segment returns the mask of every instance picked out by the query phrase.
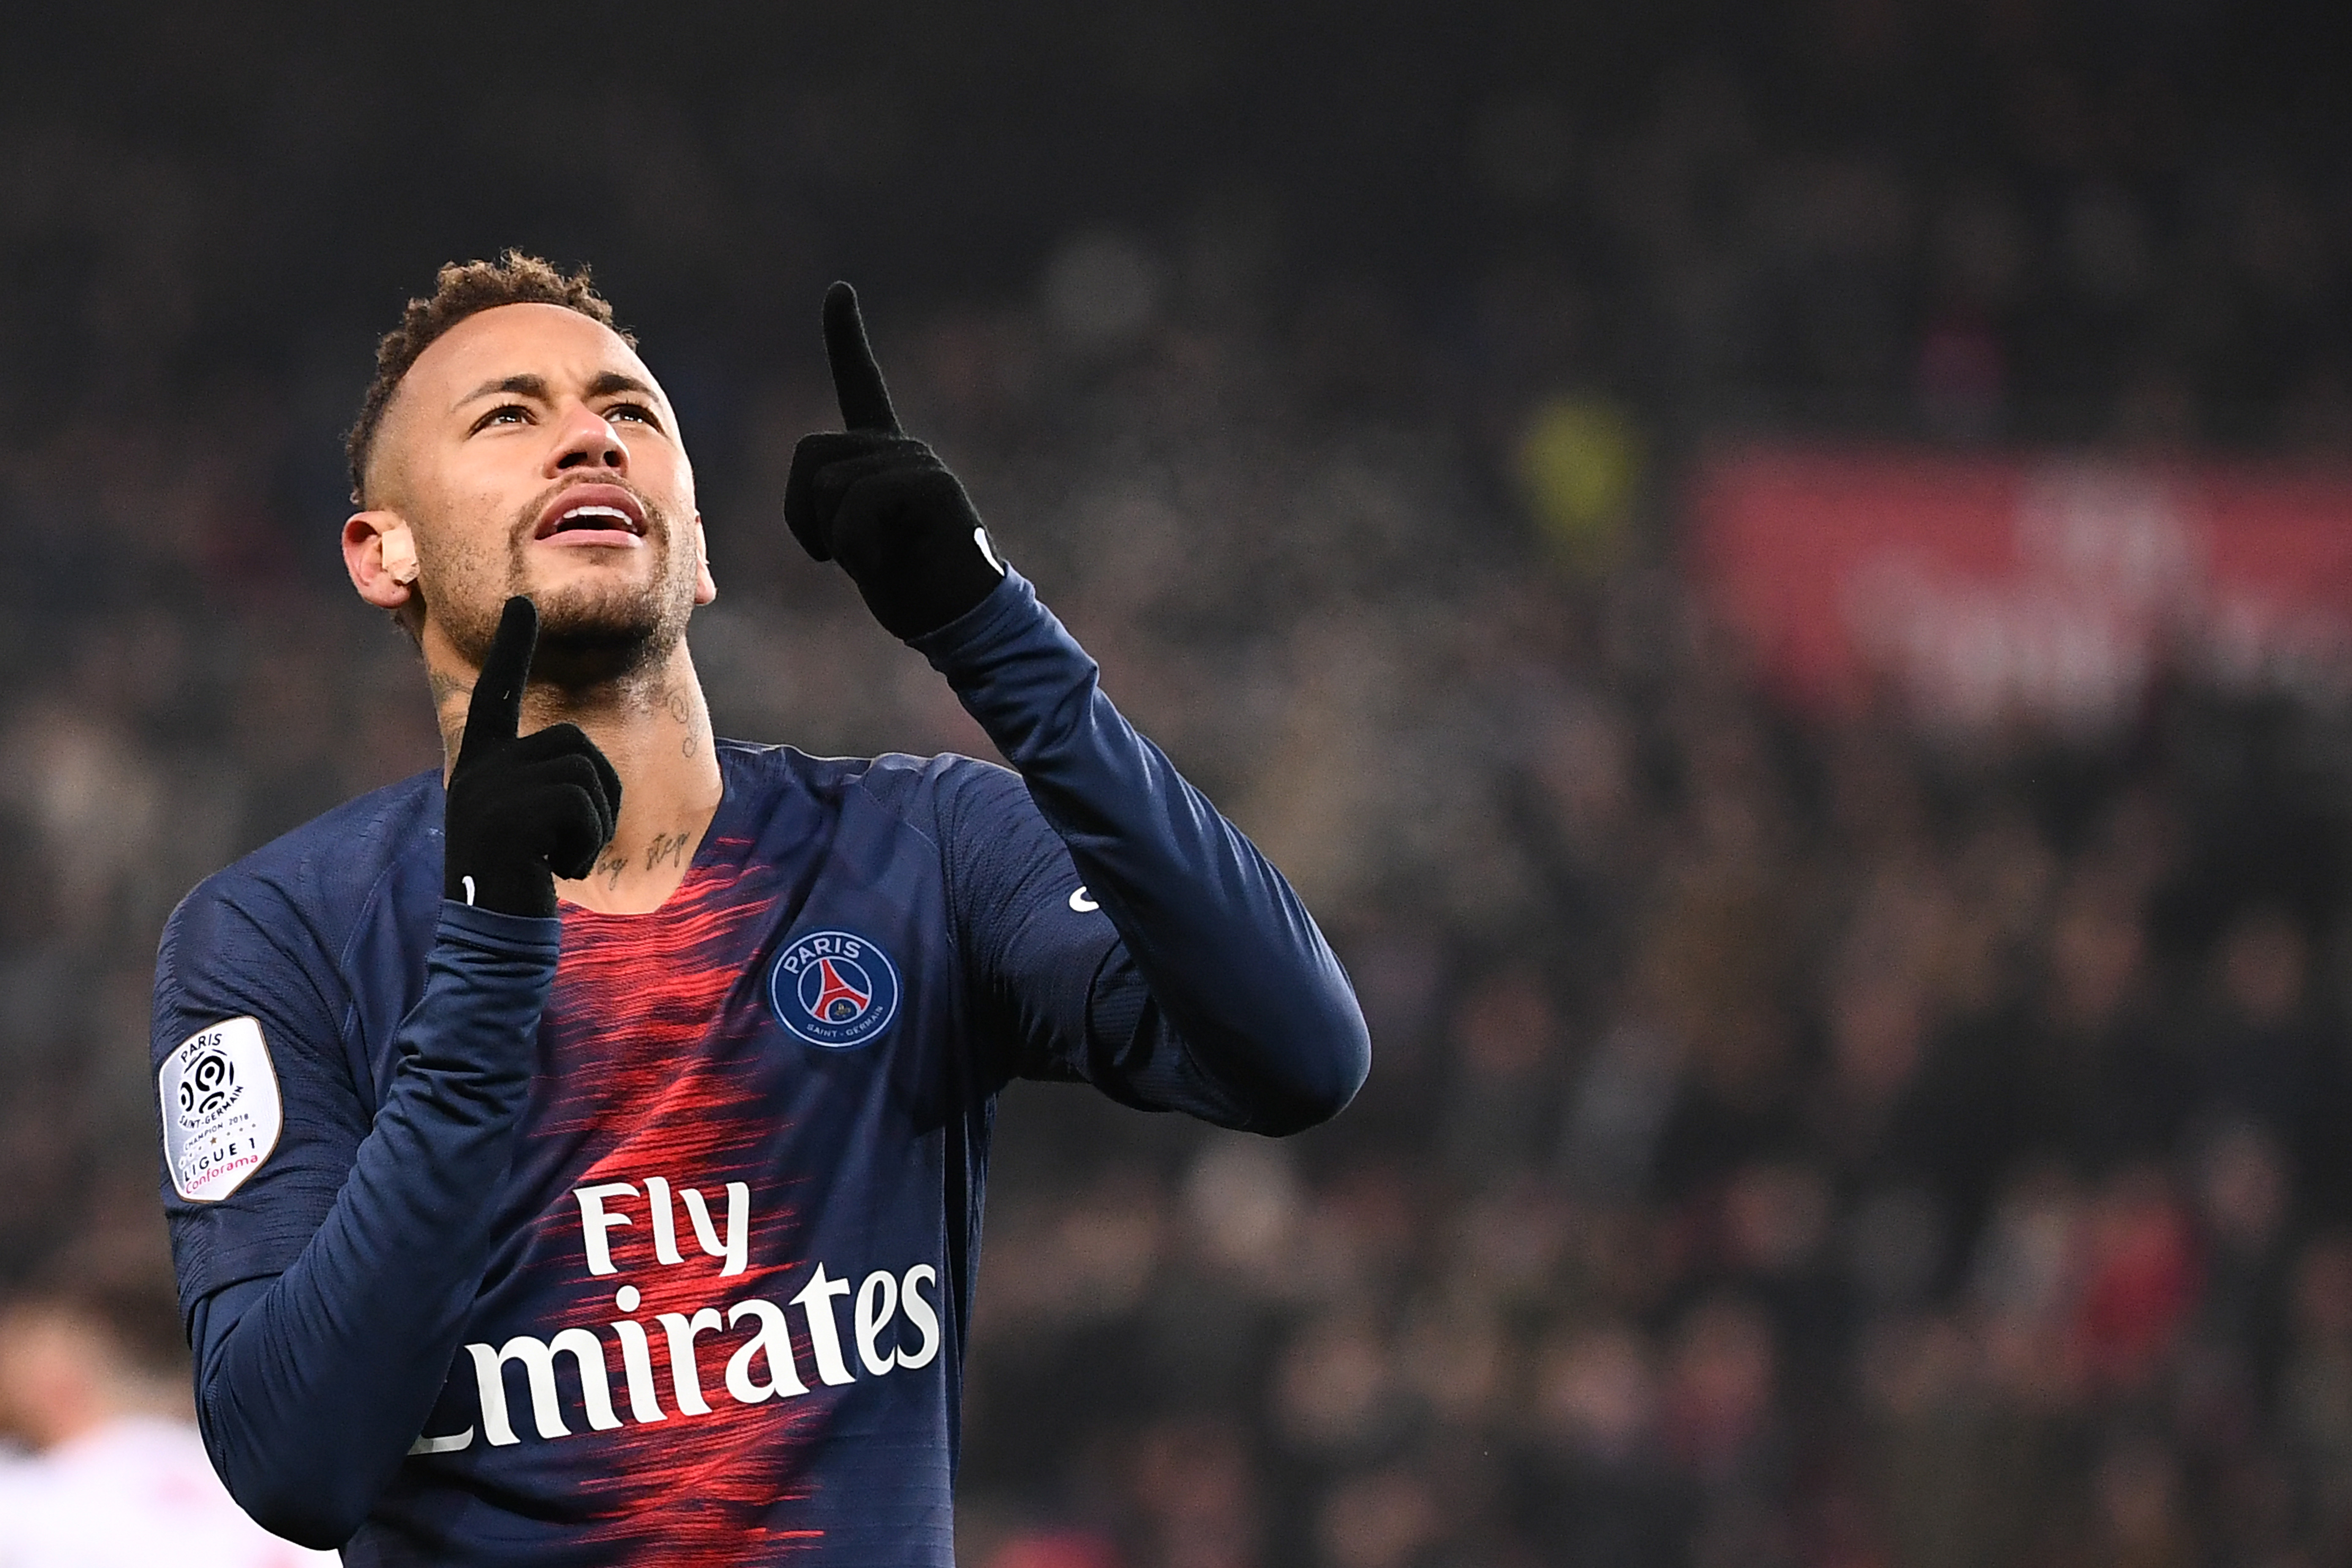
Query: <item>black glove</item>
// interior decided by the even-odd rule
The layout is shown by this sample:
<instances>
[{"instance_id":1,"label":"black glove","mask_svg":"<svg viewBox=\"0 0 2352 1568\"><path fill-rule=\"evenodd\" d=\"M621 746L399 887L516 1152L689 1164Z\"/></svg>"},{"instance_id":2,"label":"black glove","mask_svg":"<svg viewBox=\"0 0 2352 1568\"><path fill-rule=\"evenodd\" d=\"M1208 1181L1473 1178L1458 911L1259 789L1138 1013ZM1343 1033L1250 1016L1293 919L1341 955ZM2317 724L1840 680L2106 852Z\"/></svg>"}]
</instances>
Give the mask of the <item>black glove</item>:
<instances>
[{"instance_id":1,"label":"black glove","mask_svg":"<svg viewBox=\"0 0 2352 1568\"><path fill-rule=\"evenodd\" d=\"M979 604L1004 574L977 512L960 483L926 444L903 435L867 342L853 289L835 281L824 300L824 334L845 431L807 435L797 444L784 497L785 521L815 561L836 560L853 579L878 622L904 640L943 627Z\"/></svg>"},{"instance_id":2,"label":"black glove","mask_svg":"<svg viewBox=\"0 0 2352 1568\"><path fill-rule=\"evenodd\" d=\"M578 727L565 722L518 737L521 700L538 636L538 613L529 597L509 598L474 689L460 750L447 784L445 827L445 897L507 914L546 918L558 912L553 878L584 878L614 832L623 790L611 763Z\"/></svg>"}]
</instances>

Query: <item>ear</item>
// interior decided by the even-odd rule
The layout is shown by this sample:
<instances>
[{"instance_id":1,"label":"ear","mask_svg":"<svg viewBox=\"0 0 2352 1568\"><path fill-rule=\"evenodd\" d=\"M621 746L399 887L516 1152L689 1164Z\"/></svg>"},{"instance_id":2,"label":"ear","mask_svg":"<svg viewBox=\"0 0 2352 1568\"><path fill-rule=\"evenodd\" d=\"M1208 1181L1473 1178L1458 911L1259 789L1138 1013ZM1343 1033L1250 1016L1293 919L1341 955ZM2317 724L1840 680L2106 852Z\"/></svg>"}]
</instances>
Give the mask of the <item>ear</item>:
<instances>
[{"instance_id":1,"label":"ear","mask_svg":"<svg viewBox=\"0 0 2352 1568\"><path fill-rule=\"evenodd\" d=\"M411 528L398 514L383 509L355 512L343 526L341 543L347 572L362 599L380 608L395 609L410 600L420 569Z\"/></svg>"},{"instance_id":2,"label":"ear","mask_svg":"<svg viewBox=\"0 0 2352 1568\"><path fill-rule=\"evenodd\" d=\"M697 567L696 605L708 605L715 600L718 591L709 565L706 534L701 518L698 512L692 522Z\"/></svg>"}]
</instances>

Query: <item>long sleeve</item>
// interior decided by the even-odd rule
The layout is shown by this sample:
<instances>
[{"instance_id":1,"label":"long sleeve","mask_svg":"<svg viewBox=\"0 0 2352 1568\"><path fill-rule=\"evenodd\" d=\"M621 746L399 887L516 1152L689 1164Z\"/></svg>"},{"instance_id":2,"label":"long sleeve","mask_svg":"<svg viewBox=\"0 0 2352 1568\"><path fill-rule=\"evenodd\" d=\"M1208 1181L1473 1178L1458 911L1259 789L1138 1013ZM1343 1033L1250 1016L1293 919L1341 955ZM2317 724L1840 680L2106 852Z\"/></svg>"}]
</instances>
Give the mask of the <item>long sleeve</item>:
<instances>
[{"instance_id":1,"label":"long sleeve","mask_svg":"<svg viewBox=\"0 0 2352 1568\"><path fill-rule=\"evenodd\" d=\"M1010 762L1051 839L1027 831L1006 790L975 779L961 806L948 847L982 978L1013 1013L1022 1049L1011 1070L1030 1076L1082 1078L1130 1103L1191 1111L1223 1124L1270 1133L1296 1131L1337 1113L1370 1071L1370 1037L1345 973L1296 892L1266 859L1100 691L1097 666L1015 573L1005 581L967 616L915 642ZM1076 919L1098 911L1111 930L1101 933Z\"/></svg>"},{"instance_id":2,"label":"long sleeve","mask_svg":"<svg viewBox=\"0 0 2352 1568\"><path fill-rule=\"evenodd\" d=\"M236 1279L198 1299L194 1310L199 1425L230 1493L265 1527L306 1545L337 1546L353 1532L419 1432L442 1385L494 1243L492 1206L482 1200L505 1179L532 1072L537 1029L558 956L561 924L444 904L427 965L425 995L400 1026L393 1079L320 1224L281 1273ZM332 1164L334 1151L297 1147L269 1157ZM304 1071L300 1049L277 1050L281 1078ZM192 971L206 960L181 950L173 967ZM331 1128L337 1119L310 1117L306 1124Z\"/></svg>"}]
</instances>

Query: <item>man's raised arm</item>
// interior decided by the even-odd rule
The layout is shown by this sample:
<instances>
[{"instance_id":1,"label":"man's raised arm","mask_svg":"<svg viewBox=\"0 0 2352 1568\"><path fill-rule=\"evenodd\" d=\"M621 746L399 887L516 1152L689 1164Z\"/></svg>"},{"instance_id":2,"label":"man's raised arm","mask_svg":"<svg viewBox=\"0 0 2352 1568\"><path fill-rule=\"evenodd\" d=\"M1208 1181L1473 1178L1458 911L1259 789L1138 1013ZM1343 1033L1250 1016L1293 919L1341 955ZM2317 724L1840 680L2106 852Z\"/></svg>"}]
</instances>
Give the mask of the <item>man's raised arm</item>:
<instances>
[{"instance_id":1,"label":"man's raised arm","mask_svg":"<svg viewBox=\"0 0 2352 1568\"><path fill-rule=\"evenodd\" d=\"M1107 916L1118 942L1089 942L1083 930L1039 925L1011 903L1024 871L982 844L963 879L994 886L978 900L983 963L1012 989L1026 1047L1017 1068L1039 1076L1083 1077L1131 1103L1190 1110L1216 1121L1271 1133L1296 1131L1337 1113L1370 1071L1370 1038L1346 975L1286 880L1099 691L1097 667L1019 576L1001 564L970 498L929 447L901 431L848 286L836 283L825 300L824 337L846 430L804 437L796 451L784 501L787 522L812 556L840 562L884 626L924 653L1013 765L1082 882L1069 911ZM981 829L1019 837L1021 824L999 805ZM1076 963L1090 965L1076 990L1053 976Z\"/></svg>"}]
</instances>

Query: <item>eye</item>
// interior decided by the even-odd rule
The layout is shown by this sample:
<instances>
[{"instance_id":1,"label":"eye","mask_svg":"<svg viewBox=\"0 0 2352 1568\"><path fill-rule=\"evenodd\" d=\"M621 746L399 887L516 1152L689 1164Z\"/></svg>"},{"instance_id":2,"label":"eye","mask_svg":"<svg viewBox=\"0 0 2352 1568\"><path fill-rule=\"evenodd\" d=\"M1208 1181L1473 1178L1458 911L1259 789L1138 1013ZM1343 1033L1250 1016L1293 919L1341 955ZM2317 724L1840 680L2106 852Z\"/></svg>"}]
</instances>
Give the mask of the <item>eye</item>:
<instances>
[{"instance_id":1,"label":"eye","mask_svg":"<svg viewBox=\"0 0 2352 1568\"><path fill-rule=\"evenodd\" d=\"M469 433L478 432L494 425L518 425L530 423L531 416L528 408L518 403L509 403L493 408L484 414L474 423Z\"/></svg>"},{"instance_id":2,"label":"eye","mask_svg":"<svg viewBox=\"0 0 2352 1568\"><path fill-rule=\"evenodd\" d=\"M642 423L657 429L661 426L658 418L650 408L642 404L631 402L620 402L608 406L604 411L604 416L609 420L626 419L633 422Z\"/></svg>"}]
</instances>

